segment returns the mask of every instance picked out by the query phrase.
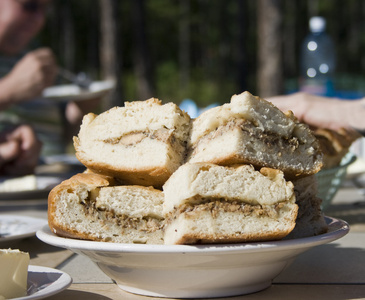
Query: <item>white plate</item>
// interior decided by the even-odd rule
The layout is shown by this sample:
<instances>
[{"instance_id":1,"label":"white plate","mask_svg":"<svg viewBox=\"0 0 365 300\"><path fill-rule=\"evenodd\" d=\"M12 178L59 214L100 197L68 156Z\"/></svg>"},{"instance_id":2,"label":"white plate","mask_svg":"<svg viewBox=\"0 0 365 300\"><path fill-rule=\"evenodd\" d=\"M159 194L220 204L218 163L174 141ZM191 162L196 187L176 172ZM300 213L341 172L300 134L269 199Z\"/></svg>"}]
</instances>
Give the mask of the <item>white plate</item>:
<instances>
[{"instance_id":1,"label":"white plate","mask_svg":"<svg viewBox=\"0 0 365 300\"><path fill-rule=\"evenodd\" d=\"M113 81L108 80L104 81L98 81L92 82L88 89L83 89L76 85L72 84L54 86L47 88L43 91L42 98L49 99L61 102L74 101L86 100L95 98L103 96L108 92L113 89L115 85Z\"/></svg>"},{"instance_id":2,"label":"white plate","mask_svg":"<svg viewBox=\"0 0 365 300\"><path fill-rule=\"evenodd\" d=\"M327 233L317 236L298 239L253 243L206 245L156 245L124 244L88 241L58 237L46 226L37 232L37 237L48 244L69 249L75 252L86 256L96 263L103 272L117 283L120 288L133 293L157 297L184 298L197 298L222 297L246 294L258 291L270 286L273 279L299 254L315 246L328 243L344 236L349 230L348 224L341 220L325 217L330 229Z\"/></svg>"},{"instance_id":3,"label":"white plate","mask_svg":"<svg viewBox=\"0 0 365 300\"><path fill-rule=\"evenodd\" d=\"M69 165L82 165L80 161L76 158L75 154L58 154L56 155L51 155L42 157L42 159L46 165L51 164L55 164L59 163Z\"/></svg>"},{"instance_id":4,"label":"white plate","mask_svg":"<svg viewBox=\"0 0 365 300\"><path fill-rule=\"evenodd\" d=\"M0 247L4 243L10 241L17 240L29 237L34 236L38 230L48 224L47 220L43 219L23 216L11 215L0 215Z\"/></svg>"},{"instance_id":5,"label":"white plate","mask_svg":"<svg viewBox=\"0 0 365 300\"><path fill-rule=\"evenodd\" d=\"M12 298L12 300L27 300L42 299L58 293L70 286L72 282L72 278L68 274L58 270L50 268L30 265L28 269L28 285L27 296L15 298Z\"/></svg>"},{"instance_id":6,"label":"white plate","mask_svg":"<svg viewBox=\"0 0 365 300\"><path fill-rule=\"evenodd\" d=\"M47 199L48 195L52 188L62 182L65 178L58 176L50 176L36 175L36 181L37 189L28 189L16 191L0 192L0 200L15 200L36 199L40 199L44 198ZM17 177L5 177L0 177L0 182L4 181L4 180L16 178Z\"/></svg>"}]
</instances>

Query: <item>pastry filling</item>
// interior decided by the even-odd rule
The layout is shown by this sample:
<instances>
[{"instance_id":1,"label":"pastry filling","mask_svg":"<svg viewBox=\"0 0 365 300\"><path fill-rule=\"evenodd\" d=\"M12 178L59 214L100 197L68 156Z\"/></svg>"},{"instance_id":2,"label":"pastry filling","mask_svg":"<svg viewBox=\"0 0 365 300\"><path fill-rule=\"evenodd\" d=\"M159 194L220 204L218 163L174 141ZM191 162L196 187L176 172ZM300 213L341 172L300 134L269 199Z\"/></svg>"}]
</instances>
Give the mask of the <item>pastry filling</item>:
<instances>
[{"instance_id":1,"label":"pastry filling","mask_svg":"<svg viewBox=\"0 0 365 300\"><path fill-rule=\"evenodd\" d=\"M151 132L149 131L137 131L126 134L119 137L111 138L104 139L103 142L109 144L115 145L119 144L127 147L134 146L140 143L145 139L155 139L164 143L170 143L174 147L185 147L184 143L175 137L174 131L166 128L162 128Z\"/></svg>"},{"instance_id":2,"label":"pastry filling","mask_svg":"<svg viewBox=\"0 0 365 300\"><path fill-rule=\"evenodd\" d=\"M214 219L219 213L224 212L239 212L246 216L265 217L269 217L274 219L278 219L280 214L280 210L286 205L286 202L282 202L272 205L251 205L243 202L235 201L227 201L219 198L215 199L210 198L208 199L203 199L200 203L195 205L190 203L184 204L178 208L168 214L166 223L170 223L170 222L178 217L178 215L183 214L187 217L193 217L203 211L210 212Z\"/></svg>"},{"instance_id":3,"label":"pastry filling","mask_svg":"<svg viewBox=\"0 0 365 300\"><path fill-rule=\"evenodd\" d=\"M278 147L286 152L293 152L302 144L297 137L294 136L288 139L286 139L276 134L268 132L265 132L259 129L251 122L247 120L241 119L236 119L229 121L226 125L218 127L215 131L210 132L202 138L198 140L198 142L192 145L190 150L193 156L200 149L197 149L201 143L207 143L212 140L230 131L235 128L239 128L245 135L249 136L253 139L256 139L268 146L273 146Z\"/></svg>"},{"instance_id":4,"label":"pastry filling","mask_svg":"<svg viewBox=\"0 0 365 300\"><path fill-rule=\"evenodd\" d=\"M279 168L285 172L299 175L305 172L313 175L313 169L319 170L322 165L322 154L317 140L311 143L303 143L296 135L289 138L285 138L276 134L262 131L249 121L240 119L230 120L226 125L220 127L206 135L194 144L190 145L188 152L189 159L199 161L205 161L205 157L214 157L214 163L221 164L226 163L225 158L230 164L232 159L237 163L248 163L258 167L266 166L273 168ZM224 142L224 136L238 129L241 135L239 139L240 144L236 150L228 155L222 156L218 150L211 150L209 143L222 136Z\"/></svg>"},{"instance_id":5,"label":"pastry filling","mask_svg":"<svg viewBox=\"0 0 365 300\"><path fill-rule=\"evenodd\" d=\"M83 206L86 215L97 216L97 220L102 220L108 222L112 222L123 228L135 229L135 230L147 232L154 232L161 229L163 226L163 220L155 216L145 216L141 218L139 217L133 217L126 215L117 215L114 211L104 208L96 206L96 200L87 200L80 202Z\"/></svg>"}]
</instances>

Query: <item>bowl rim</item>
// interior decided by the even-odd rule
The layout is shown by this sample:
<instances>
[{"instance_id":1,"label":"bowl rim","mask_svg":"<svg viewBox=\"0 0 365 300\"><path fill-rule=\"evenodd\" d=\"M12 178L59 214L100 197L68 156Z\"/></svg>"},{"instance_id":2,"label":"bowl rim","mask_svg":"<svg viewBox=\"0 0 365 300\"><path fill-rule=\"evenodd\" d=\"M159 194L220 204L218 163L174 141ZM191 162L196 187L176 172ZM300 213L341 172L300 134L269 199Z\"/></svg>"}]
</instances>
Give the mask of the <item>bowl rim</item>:
<instances>
[{"instance_id":1,"label":"bowl rim","mask_svg":"<svg viewBox=\"0 0 365 300\"><path fill-rule=\"evenodd\" d=\"M255 242L246 243L224 244L185 245L163 245L131 244L91 241L75 239L60 237L53 233L47 225L37 231L36 236L42 241L48 244L55 246L72 250L128 253L151 254L175 254L179 253L186 254L220 254L235 253L264 252L276 250L280 251L284 250L306 248L328 243L338 239L344 236L349 232L350 226L346 221L326 216L325 219L328 225L328 232L320 235L296 239L291 239L275 241Z\"/></svg>"}]
</instances>

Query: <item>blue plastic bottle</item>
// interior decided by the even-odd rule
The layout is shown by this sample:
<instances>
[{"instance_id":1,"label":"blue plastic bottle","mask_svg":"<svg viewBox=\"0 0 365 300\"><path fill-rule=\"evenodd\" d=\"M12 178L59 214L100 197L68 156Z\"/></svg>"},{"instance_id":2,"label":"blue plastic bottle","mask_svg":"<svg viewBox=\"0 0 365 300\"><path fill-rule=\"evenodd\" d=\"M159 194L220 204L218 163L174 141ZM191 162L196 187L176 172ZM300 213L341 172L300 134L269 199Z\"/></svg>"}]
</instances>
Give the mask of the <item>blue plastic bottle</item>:
<instances>
[{"instance_id":1,"label":"blue plastic bottle","mask_svg":"<svg viewBox=\"0 0 365 300\"><path fill-rule=\"evenodd\" d=\"M326 34L326 20L322 17L312 17L309 22L309 26L310 32L303 42L300 57L300 74L299 87L301 91L323 96L334 96L333 79L336 61L335 49L334 44L330 36Z\"/></svg>"}]
</instances>

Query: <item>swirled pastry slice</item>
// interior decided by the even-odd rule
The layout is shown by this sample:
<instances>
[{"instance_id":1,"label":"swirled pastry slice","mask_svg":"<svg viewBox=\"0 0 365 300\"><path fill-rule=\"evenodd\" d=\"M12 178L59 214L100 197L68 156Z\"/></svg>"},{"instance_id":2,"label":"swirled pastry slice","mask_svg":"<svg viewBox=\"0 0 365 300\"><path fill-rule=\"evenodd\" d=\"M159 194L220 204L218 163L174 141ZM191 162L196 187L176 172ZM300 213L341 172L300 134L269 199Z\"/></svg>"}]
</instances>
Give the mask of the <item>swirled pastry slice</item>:
<instances>
[{"instance_id":1,"label":"swirled pastry slice","mask_svg":"<svg viewBox=\"0 0 365 300\"><path fill-rule=\"evenodd\" d=\"M295 197L292 183L285 180L282 171L266 168L256 171L251 165L244 165L232 167L226 167L203 163L182 165L169 179L163 187L165 198L163 206L165 217L165 233L164 238L165 244L225 243L272 240L281 239L290 233L294 227L298 208L295 202Z\"/></svg>"},{"instance_id":2,"label":"swirled pastry slice","mask_svg":"<svg viewBox=\"0 0 365 300\"><path fill-rule=\"evenodd\" d=\"M251 164L259 168L264 167L279 169L284 172L287 179L301 177L313 174L319 171L322 165L322 154L317 140L307 125L298 122L291 112L285 114L268 101L252 95L248 91L238 95L234 95L229 103L207 110L192 122L191 136L188 145L189 149L188 162L207 162L222 165L245 164Z\"/></svg>"},{"instance_id":3,"label":"swirled pastry slice","mask_svg":"<svg viewBox=\"0 0 365 300\"><path fill-rule=\"evenodd\" d=\"M90 113L84 117L78 136L73 139L77 158L88 168L93 172L118 178L126 184L160 187L169 177L184 161L186 154L186 147L190 126L190 117L174 103L162 104L160 100L153 98L145 101L126 102L124 107L115 107L99 115Z\"/></svg>"},{"instance_id":4,"label":"swirled pastry slice","mask_svg":"<svg viewBox=\"0 0 365 300\"><path fill-rule=\"evenodd\" d=\"M58 185L50 192L48 200L48 219L50 228L57 235L66 237L99 241L125 243L163 244L163 239L162 229L163 225L162 205L164 197L162 192L151 187L135 186L116 186L113 178L90 173L83 173L74 176Z\"/></svg>"}]
</instances>

